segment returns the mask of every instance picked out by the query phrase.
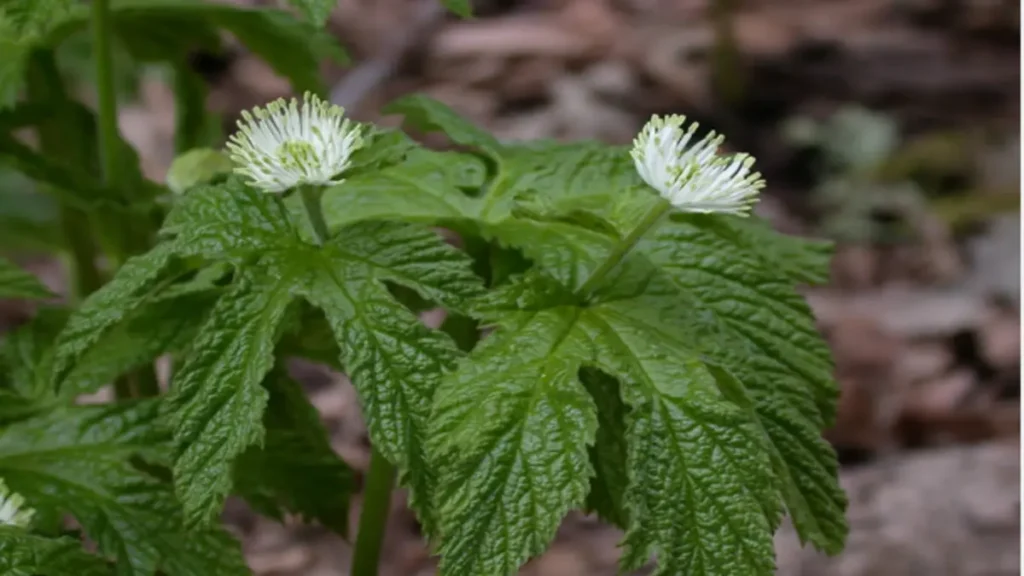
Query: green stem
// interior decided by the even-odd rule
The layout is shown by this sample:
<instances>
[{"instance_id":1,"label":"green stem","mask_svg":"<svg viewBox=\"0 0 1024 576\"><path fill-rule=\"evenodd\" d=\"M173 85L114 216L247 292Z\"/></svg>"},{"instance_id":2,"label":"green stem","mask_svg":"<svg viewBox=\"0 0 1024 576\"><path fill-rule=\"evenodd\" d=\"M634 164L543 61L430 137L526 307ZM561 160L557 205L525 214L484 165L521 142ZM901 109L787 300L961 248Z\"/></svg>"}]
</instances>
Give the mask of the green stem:
<instances>
[{"instance_id":1,"label":"green stem","mask_svg":"<svg viewBox=\"0 0 1024 576\"><path fill-rule=\"evenodd\" d=\"M82 144L69 135L66 126L73 123L66 113L67 94L52 51L40 49L33 52L31 56L27 84L30 99L34 101L50 100L55 106L56 113L45 122L40 123L38 130L40 152L53 158L61 158L69 164L85 164ZM62 202L59 208L59 221L65 246L70 254L68 269L70 282L69 297L70 302L78 302L103 285L103 277L97 266L97 248L93 239L90 217L86 212Z\"/></svg>"},{"instance_id":2,"label":"green stem","mask_svg":"<svg viewBox=\"0 0 1024 576\"><path fill-rule=\"evenodd\" d=\"M311 186L300 186L299 191L309 220L318 244L323 245L329 237L329 231L323 216L321 199L322 191L321 187Z\"/></svg>"},{"instance_id":3,"label":"green stem","mask_svg":"<svg viewBox=\"0 0 1024 576\"><path fill-rule=\"evenodd\" d=\"M647 232L651 230L669 211L671 206L667 200L659 199L643 216L635 228L613 248L604 262L593 272L579 289L577 293L585 297L589 296L592 290L598 286L605 278L610 273L620 264Z\"/></svg>"},{"instance_id":4,"label":"green stem","mask_svg":"<svg viewBox=\"0 0 1024 576\"><path fill-rule=\"evenodd\" d=\"M391 492L395 476L395 467L374 448L371 453L370 467L365 482L364 495L350 576L377 576L381 547L390 510Z\"/></svg>"},{"instance_id":5,"label":"green stem","mask_svg":"<svg viewBox=\"0 0 1024 576\"><path fill-rule=\"evenodd\" d=\"M118 120L116 96L113 73L113 61L111 43L112 31L110 21L109 0L92 0L92 19L93 51L97 92L99 145L103 178L108 186L120 188Z\"/></svg>"},{"instance_id":6,"label":"green stem","mask_svg":"<svg viewBox=\"0 0 1024 576\"><path fill-rule=\"evenodd\" d=\"M92 29L93 53L97 93L98 131L98 143L103 182L111 188L121 189L120 170L117 104L113 75L113 60L111 44L112 32L110 22L109 0L92 0ZM122 399L138 397L137 373L124 375L115 381L115 393L117 398ZM135 223L125 222L125 238L131 238ZM123 255L118 255L116 265L123 265Z\"/></svg>"}]
</instances>

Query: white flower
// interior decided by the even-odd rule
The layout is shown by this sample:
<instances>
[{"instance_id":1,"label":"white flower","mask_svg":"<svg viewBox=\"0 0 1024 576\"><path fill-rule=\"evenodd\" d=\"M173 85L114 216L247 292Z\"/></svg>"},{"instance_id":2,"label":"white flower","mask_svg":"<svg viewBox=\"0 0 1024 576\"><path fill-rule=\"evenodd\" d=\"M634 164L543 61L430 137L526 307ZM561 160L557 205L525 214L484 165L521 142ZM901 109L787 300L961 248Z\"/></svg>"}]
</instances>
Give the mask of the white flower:
<instances>
[{"instance_id":1,"label":"white flower","mask_svg":"<svg viewBox=\"0 0 1024 576\"><path fill-rule=\"evenodd\" d=\"M24 507L24 500L22 496L16 493L10 491L2 480L0 480L0 525L8 525L26 528L31 521L35 511L30 508Z\"/></svg>"},{"instance_id":2,"label":"white flower","mask_svg":"<svg viewBox=\"0 0 1024 576\"><path fill-rule=\"evenodd\" d=\"M745 216L757 199L757 194L765 185L760 173L750 171L755 159L745 153L722 157L717 151L725 138L712 132L700 140L691 144L698 126L695 122L684 130L685 116L672 115L664 118L655 115L644 127L635 140L631 153L637 171L643 180L674 206L683 211L708 213L721 212Z\"/></svg>"},{"instance_id":3,"label":"white flower","mask_svg":"<svg viewBox=\"0 0 1024 576\"><path fill-rule=\"evenodd\" d=\"M229 138L227 145L236 172L250 178L249 184L270 192L282 192L299 185L331 185L342 181L336 177L347 168L352 153L362 145L362 138L358 127L344 117L344 109L307 92L301 105L293 98L289 102L282 99L272 102L264 108L256 107L251 113L244 111L238 125L240 130Z\"/></svg>"}]
</instances>

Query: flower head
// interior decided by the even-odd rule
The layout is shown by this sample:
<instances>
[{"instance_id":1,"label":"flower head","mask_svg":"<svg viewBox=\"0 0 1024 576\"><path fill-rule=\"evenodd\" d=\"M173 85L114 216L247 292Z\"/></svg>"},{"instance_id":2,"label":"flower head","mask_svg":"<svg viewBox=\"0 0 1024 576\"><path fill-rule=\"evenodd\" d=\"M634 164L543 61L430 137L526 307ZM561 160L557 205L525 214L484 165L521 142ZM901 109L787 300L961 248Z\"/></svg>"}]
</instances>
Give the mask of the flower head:
<instances>
[{"instance_id":1,"label":"flower head","mask_svg":"<svg viewBox=\"0 0 1024 576\"><path fill-rule=\"evenodd\" d=\"M34 514L34 510L30 508L24 507L24 500L22 496L9 490L4 482L0 479L0 525L10 525L24 528L28 526Z\"/></svg>"},{"instance_id":2,"label":"flower head","mask_svg":"<svg viewBox=\"0 0 1024 576\"><path fill-rule=\"evenodd\" d=\"M239 130L228 139L227 147L236 166L235 171L251 179L249 183L268 192L281 192L302 184L327 185L341 183L336 177L349 165L351 154L363 144L359 128L344 116L344 109L307 92L301 104L294 98L289 101L282 99L272 102L264 108L256 107L252 112L244 111L238 124Z\"/></svg>"},{"instance_id":3,"label":"flower head","mask_svg":"<svg viewBox=\"0 0 1024 576\"><path fill-rule=\"evenodd\" d=\"M724 156L718 154L718 149L725 138L712 132L699 141L691 142L698 127L697 122L684 129L685 116L673 115L666 117L653 116L635 139L631 154L640 177L674 206L684 211L705 213L722 212L745 216L757 199L757 194L765 184L759 173L750 171L755 159L747 154Z\"/></svg>"}]
</instances>

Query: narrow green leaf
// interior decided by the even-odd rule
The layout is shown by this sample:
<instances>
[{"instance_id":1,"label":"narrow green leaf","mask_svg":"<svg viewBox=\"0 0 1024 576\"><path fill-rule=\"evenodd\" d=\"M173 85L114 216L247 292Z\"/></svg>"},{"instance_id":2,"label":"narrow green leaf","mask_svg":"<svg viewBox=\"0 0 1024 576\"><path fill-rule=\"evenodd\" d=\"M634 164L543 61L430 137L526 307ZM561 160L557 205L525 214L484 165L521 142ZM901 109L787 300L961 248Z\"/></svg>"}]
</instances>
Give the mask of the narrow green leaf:
<instances>
[{"instance_id":1,"label":"narrow green leaf","mask_svg":"<svg viewBox=\"0 0 1024 576\"><path fill-rule=\"evenodd\" d=\"M17 267L6 259L0 258L0 299L10 298L33 299L46 299L54 297L53 293L48 290L35 276Z\"/></svg>"},{"instance_id":2,"label":"narrow green leaf","mask_svg":"<svg viewBox=\"0 0 1024 576\"><path fill-rule=\"evenodd\" d=\"M437 393L431 431L431 458L440 471L439 500L442 523L441 572L444 576L514 574L526 559L544 552L566 512L584 503L592 471L586 447L594 443L598 409L577 378L581 357L586 355L587 343L572 332L580 312L570 308L557 308L537 313L516 330L501 332L485 340L452 376L446 378Z\"/></svg>"},{"instance_id":3,"label":"narrow green leaf","mask_svg":"<svg viewBox=\"0 0 1024 576\"><path fill-rule=\"evenodd\" d=\"M192 344L207 315L220 294L219 290L204 290L195 292L185 292L169 297L159 296L131 313L125 320L105 333L92 347L83 354L61 383L61 396L67 398L94 392L129 371L149 365L162 354L185 352Z\"/></svg>"},{"instance_id":4,"label":"narrow green leaf","mask_svg":"<svg viewBox=\"0 0 1024 576\"><path fill-rule=\"evenodd\" d=\"M251 445L261 442L264 436L262 421L268 393L259 385L274 363L273 353L276 331L292 298L289 286L271 277L246 275L218 301L196 338L192 351L174 378L168 408L176 445L174 467L175 489L184 507L186 524L193 527L206 524L221 508L231 488L231 470L235 458Z\"/></svg>"},{"instance_id":5,"label":"narrow green leaf","mask_svg":"<svg viewBox=\"0 0 1024 576\"><path fill-rule=\"evenodd\" d=\"M108 576L114 573L111 566L101 558L87 553L82 547L81 543L71 538L49 538L31 534L21 529L7 526L0 526L0 573L12 576L65 576L72 574L79 576Z\"/></svg>"},{"instance_id":6,"label":"narrow green leaf","mask_svg":"<svg viewBox=\"0 0 1024 576\"><path fill-rule=\"evenodd\" d=\"M143 303L160 287L159 282L161 275L170 264L174 248L171 243L165 243L157 246L149 252L131 258L124 263L112 280L87 298L71 317L56 342L56 354L54 377L60 381L80 358L82 354L96 343L107 330L124 320L126 316Z\"/></svg>"},{"instance_id":7,"label":"narrow green leaf","mask_svg":"<svg viewBox=\"0 0 1024 576\"><path fill-rule=\"evenodd\" d=\"M265 437L263 447L250 447L239 459L234 469L235 487L255 508L272 517L283 520L285 511L298 514L308 520L315 520L343 536L347 534L349 501L352 490L352 471L333 450L326 430L315 407L311 405L300 385L278 369L267 376L263 384L269 392L269 404L264 417Z\"/></svg>"}]
</instances>

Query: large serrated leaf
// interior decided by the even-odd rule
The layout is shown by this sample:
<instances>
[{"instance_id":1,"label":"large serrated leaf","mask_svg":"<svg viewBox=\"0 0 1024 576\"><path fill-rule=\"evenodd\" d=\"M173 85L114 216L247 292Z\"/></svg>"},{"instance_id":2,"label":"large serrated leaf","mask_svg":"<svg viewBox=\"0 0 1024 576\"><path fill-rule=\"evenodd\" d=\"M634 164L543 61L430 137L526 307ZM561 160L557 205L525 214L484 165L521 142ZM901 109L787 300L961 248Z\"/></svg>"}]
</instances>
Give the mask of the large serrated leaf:
<instances>
[{"instance_id":1,"label":"large serrated leaf","mask_svg":"<svg viewBox=\"0 0 1024 576\"><path fill-rule=\"evenodd\" d=\"M283 520L285 511L298 514L308 520L315 520L341 535L347 535L349 500L352 486L352 471L334 451L316 408L310 404L301 387L279 369L268 375L263 384L269 391L269 406L264 416L265 438L262 447L251 447L238 461L234 469L235 487L255 508L272 517Z\"/></svg>"},{"instance_id":2,"label":"large serrated leaf","mask_svg":"<svg viewBox=\"0 0 1024 576\"><path fill-rule=\"evenodd\" d=\"M440 508L442 521L441 574L448 575L512 574L529 558L542 552L553 538L562 518L571 508L583 505L591 473L586 446L593 444L597 423L596 406L576 377L587 346L573 330L580 311L571 308L555 309L538 313L517 329L489 338L438 390L431 431L432 459L440 471Z\"/></svg>"},{"instance_id":3,"label":"large serrated leaf","mask_svg":"<svg viewBox=\"0 0 1024 576\"><path fill-rule=\"evenodd\" d=\"M458 228L520 250L535 266L524 278L489 295L474 308L475 316L499 327L450 378L466 390L445 389L437 401L473 390L478 381L500 388L488 378L521 361L522 346L495 354L488 342L520 328L528 319L568 307L579 314L566 338L587 343L570 359L583 368L594 367L611 376L587 380L591 392L600 399L598 443L588 450L596 472L587 505L628 530L626 566L635 567L656 556L660 573L771 574L771 534L780 521L784 503L803 537L825 551L835 551L845 539L844 498L837 482L835 458L820 434L834 413L836 388L828 351L795 284L822 281L827 263L826 245L780 236L756 220L676 214L622 258L595 286L585 303L572 295L607 260L657 198L639 182L626 149L589 144L506 145L497 150L473 141L465 125L436 116L419 122L455 133L452 139L496 155L497 170L482 196L473 199ZM455 555L449 573L503 574L518 565L472 565L465 552L481 545L472 531L443 531L442 554ZM491 512L489 536L502 556L528 538L514 519ZM449 454L472 454L473 444L440 427L431 442L452 445ZM734 372L748 406L720 386L722 370ZM461 497L461 505L486 517L485 500ZM441 197L452 198L452 186L432 189ZM527 474L509 481L529 485ZM473 525L457 515L460 528ZM676 493L693 501L683 506ZM519 423L504 424L511 432Z\"/></svg>"},{"instance_id":4,"label":"large serrated leaf","mask_svg":"<svg viewBox=\"0 0 1024 576\"><path fill-rule=\"evenodd\" d=\"M309 261L293 272L299 278L294 289L323 311L341 350L341 362L359 393L374 446L401 471L401 482L410 488L411 503L429 534L436 524L430 501L435 479L425 457L426 423L434 391L443 371L451 367L459 353L452 342L441 333L428 330L389 293L382 281L392 281L418 291L422 296L458 309L481 289L477 278L470 272L468 259L444 244L435 233L406 225L362 223L341 230L325 250L306 259L286 254L288 262Z\"/></svg>"},{"instance_id":5,"label":"large serrated leaf","mask_svg":"<svg viewBox=\"0 0 1024 576\"><path fill-rule=\"evenodd\" d=\"M658 560L658 574L771 574L774 568L771 533L782 514L777 482L767 453L757 444L758 432L752 417L720 395L711 372L689 350L651 336L647 327L616 311L596 307L584 319L598 348L597 363L604 370L623 379L622 393L629 410L626 416L627 469L630 480L623 499L629 518L623 566L629 569L637 569L653 554Z\"/></svg>"},{"instance_id":6,"label":"large serrated leaf","mask_svg":"<svg viewBox=\"0 0 1024 576\"><path fill-rule=\"evenodd\" d=\"M169 217L164 230L181 254L231 261L245 272L252 290L273 290L283 301L294 293L323 311L340 351L340 362L358 388L375 446L400 469L402 483L410 487L412 503L429 531L434 523L429 497L432 473L425 463L423 444L431 398L442 371L451 366L458 353L452 342L441 333L430 331L390 293L389 283L411 289L425 299L459 311L482 289L470 266L470 260L428 229L401 223L360 222L342 228L322 247L302 241L281 200L248 187L236 177L224 183L190 191ZM261 370L196 373L189 386L208 392L184 404L177 402L171 407L179 432L178 486L193 521L216 510L230 485L219 462L229 465L244 447L262 438L262 427L255 418L262 413L263 394L250 395L270 364L249 362ZM276 324L266 327L260 317L267 309L256 307L238 312L236 323L248 321L264 327L260 335L246 334L240 352L260 352L275 338ZM224 398L238 390L261 402L241 403L244 414L227 411L221 425L212 428L189 414L216 416L216 398ZM224 421L245 421L236 430L220 432ZM195 348L210 349L228 344L204 343L200 334ZM218 466L204 467L216 448ZM183 429L182 418L194 420Z\"/></svg>"},{"instance_id":7,"label":"large serrated leaf","mask_svg":"<svg viewBox=\"0 0 1024 576\"><path fill-rule=\"evenodd\" d=\"M0 475L12 490L23 495L30 506L48 517L67 512L73 515L104 556L118 561L118 574L151 576L158 568L170 576L192 576L196 574L247 575L238 544L218 527L185 533L181 521L181 510L169 486L139 471L132 463L133 456L148 456L158 460L163 458L166 437L156 424L158 406L155 401L108 406L69 407L14 424L0 431Z\"/></svg>"},{"instance_id":8,"label":"large serrated leaf","mask_svg":"<svg viewBox=\"0 0 1024 576\"><path fill-rule=\"evenodd\" d=\"M273 352L276 331L292 298L289 285L278 278L252 274L245 276L217 302L196 338L193 349L174 378L168 407L176 444L174 468L176 491L184 507L186 522L189 526L203 525L218 513L231 488L231 468L236 457L263 439L262 419L268 393L259 385L274 363Z\"/></svg>"}]
</instances>

